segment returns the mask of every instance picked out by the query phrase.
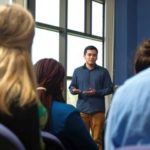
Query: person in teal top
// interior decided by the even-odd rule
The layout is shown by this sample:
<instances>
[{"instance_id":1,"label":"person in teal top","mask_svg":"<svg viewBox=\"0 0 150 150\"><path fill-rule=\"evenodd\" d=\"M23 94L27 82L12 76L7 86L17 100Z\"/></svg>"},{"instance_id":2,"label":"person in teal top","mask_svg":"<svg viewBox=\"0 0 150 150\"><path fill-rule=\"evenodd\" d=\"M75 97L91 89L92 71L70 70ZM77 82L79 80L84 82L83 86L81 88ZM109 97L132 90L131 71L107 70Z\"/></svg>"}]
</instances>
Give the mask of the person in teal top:
<instances>
[{"instance_id":1,"label":"person in teal top","mask_svg":"<svg viewBox=\"0 0 150 150\"><path fill-rule=\"evenodd\" d=\"M49 112L48 122L45 129L43 129L49 132L50 132L59 138L64 145L67 150L98 150L98 148L96 144L93 140L87 129L84 124L77 109L73 106L65 103L62 93L64 89L64 83L65 71L63 67L60 63L53 59L49 59L45 58L38 61L34 66L34 68L37 80L37 88L39 96L39 98L44 106L46 107L48 112Z\"/></svg>"},{"instance_id":2,"label":"person in teal top","mask_svg":"<svg viewBox=\"0 0 150 150\"><path fill-rule=\"evenodd\" d=\"M59 138L68 150L79 150L85 149L92 150L97 149L96 146L88 132L88 131L82 121L79 113L76 108L75 108L71 105L66 105L68 104L61 103L55 100L54 100L52 104L51 111L51 120L50 131Z\"/></svg>"}]
</instances>

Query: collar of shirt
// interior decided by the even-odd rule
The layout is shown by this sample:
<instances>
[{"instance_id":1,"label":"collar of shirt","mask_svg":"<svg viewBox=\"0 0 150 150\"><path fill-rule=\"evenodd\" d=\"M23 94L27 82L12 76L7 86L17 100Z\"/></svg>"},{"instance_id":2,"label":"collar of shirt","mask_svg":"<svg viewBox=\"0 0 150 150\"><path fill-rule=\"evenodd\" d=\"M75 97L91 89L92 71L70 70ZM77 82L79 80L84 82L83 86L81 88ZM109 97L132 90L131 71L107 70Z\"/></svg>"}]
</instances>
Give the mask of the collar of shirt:
<instances>
[{"instance_id":1,"label":"collar of shirt","mask_svg":"<svg viewBox=\"0 0 150 150\"><path fill-rule=\"evenodd\" d=\"M94 66L92 70L93 70L99 67L97 64L94 64ZM89 70L86 66L86 64L84 64L83 67L83 69L88 69Z\"/></svg>"}]
</instances>

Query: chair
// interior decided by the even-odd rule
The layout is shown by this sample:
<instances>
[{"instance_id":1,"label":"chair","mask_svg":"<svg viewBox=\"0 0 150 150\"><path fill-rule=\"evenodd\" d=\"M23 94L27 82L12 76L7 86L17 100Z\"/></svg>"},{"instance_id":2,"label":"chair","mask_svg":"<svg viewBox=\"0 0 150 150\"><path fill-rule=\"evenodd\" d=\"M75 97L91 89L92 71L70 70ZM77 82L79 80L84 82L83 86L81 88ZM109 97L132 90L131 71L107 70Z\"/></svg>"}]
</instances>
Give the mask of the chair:
<instances>
[{"instance_id":1,"label":"chair","mask_svg":"<svg viewBox=\"0 0 150 150\"><path fill-rule=\"evenodd\" d=\"M46 145L46 150L65 150L65 148L60 140L55 136L50 133L45 131L41 131L41 133L43 140Z\"/></svg>"},{"instance_id":2,"label":"chair","mask_svg":"<svg viewBox=\"0 0 150 150\"><path fill-rule=\"evenodd\" d=\"M150 150L150 145L138 145L134 146L126 146L115 149L117 150Z\"/></svg>"},{"instance_id":3,"label":"chair","mask_svg":"<svg viewBox=\"0 0 150 150\"><path fill-rule=\"evenodd\" d=\"M17 136L9 129L5 126L1 124L0 125L0 149L3 150L25 150L25 148Z\"/></svg>"}]
</instances>

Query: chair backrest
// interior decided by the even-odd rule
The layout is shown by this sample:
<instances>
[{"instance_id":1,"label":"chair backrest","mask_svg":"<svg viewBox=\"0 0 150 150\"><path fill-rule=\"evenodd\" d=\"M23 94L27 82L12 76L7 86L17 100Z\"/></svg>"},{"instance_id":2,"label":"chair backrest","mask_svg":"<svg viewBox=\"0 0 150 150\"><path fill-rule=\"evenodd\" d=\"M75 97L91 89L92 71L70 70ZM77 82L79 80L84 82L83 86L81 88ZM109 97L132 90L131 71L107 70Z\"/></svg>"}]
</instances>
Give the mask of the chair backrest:
<instances>
[{"instance_id":1,"label":"chair backrest","mask_svg":"<svg viewBox=\"0 0 150 150\"><path fill-rule=\"evenodd\" d=\"M25 148L22 143L16 135L9 129L5 126L1 124L0 125L0 149L5 150L25 150Z\"/></svg>"},{"instance_id":2,"label":"chair backrest","mask_svg":"<svg viewBox=\"0 0 150 150\"><path fill-rule=\"evenodd\" d=\"M115 150L150 150L150 145L138 145L134 146L127 146L118 148Z\"/></svg>"},{"instance_id":3,"label":"chair backrest","mask_svg":"<svg viewBox=\"0 0 150 150\"><path fill-rule=\"evenodd\" d=\"M51 150L49 149L54 150L65 150L65 148L62 143L57 137L50 133L45 131L41 131L41 133L43 140L46 145L46 150Z\"/></svg>"}]
</instances>

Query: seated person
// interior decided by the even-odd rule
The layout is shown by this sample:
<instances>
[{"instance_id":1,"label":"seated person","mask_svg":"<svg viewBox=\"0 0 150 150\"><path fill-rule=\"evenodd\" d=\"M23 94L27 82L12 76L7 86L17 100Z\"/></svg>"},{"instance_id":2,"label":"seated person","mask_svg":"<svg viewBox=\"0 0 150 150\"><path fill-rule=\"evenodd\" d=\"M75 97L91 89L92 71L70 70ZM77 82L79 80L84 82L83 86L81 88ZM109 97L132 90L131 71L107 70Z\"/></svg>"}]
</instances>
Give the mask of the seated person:
<instances>
[{"instance_id":1,"label":"seated person","mask_svg":"<svg viewBox=\"0 0 150 150\"><path fill-rule=\"evenodd\" d=\"M42 112L38 110L39 103L38 105L38 97L37 99L35 80L33 74L33 70L30 57L32 41L34 36L34 30L35 26L33 18L31 13L18 4L13 4L11 5L1 5L0 8L0 122L7 127L16 134L21 141L24 145L27 150L39 150L42 148L40 142L40 137L39 114Z\"/></svg>"},{"instance_id":2,"label":"seated person","mask_svg":"<svg viewBox=\"0 0 150 150\"><path fill-rule=\"evenodd\" d=\"M105 142L105 150L115 150L120 147L126 146L141 145L150 145L150 137L149 139L150 131L150 123L149 119L150 115L150 64L150 40L147 40L142 43L136 53L135 58L135 65L134 63L135 71L136 75L130 79L129 79L118 89L113 98L113 99L109 113L106 127Z\"/></svg>"},{"instance_id":3,"label":"seated person","mask_svg":"<svg viewBox=\"0 0 150 150\"><path fill-rule=\"evenodd\" d=\"M49 131L50 132L59 138L62 142L67 150L97 150L98 148L94 141L93 142L92 138L84 124L77 109L72 106L73 105L66 104L64 99L62 93L64 89L64 85L65 71L63 67L60 63L53 59L40 59L34 66L35 72L36 74L38 87L37 88L40 100L44 104L47 109L49 113L49 122L47 125L45 130Z\"/></svg>"}]
</instances>

